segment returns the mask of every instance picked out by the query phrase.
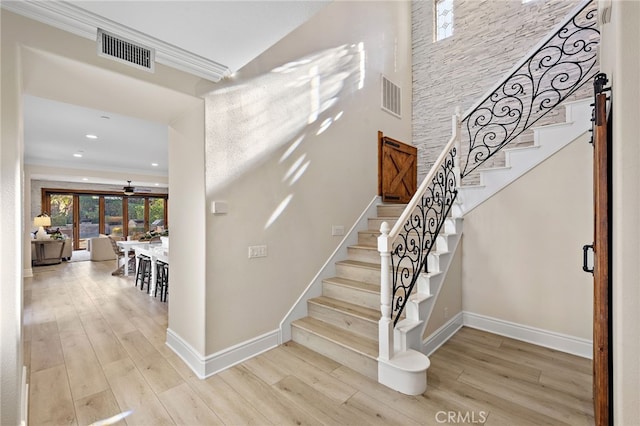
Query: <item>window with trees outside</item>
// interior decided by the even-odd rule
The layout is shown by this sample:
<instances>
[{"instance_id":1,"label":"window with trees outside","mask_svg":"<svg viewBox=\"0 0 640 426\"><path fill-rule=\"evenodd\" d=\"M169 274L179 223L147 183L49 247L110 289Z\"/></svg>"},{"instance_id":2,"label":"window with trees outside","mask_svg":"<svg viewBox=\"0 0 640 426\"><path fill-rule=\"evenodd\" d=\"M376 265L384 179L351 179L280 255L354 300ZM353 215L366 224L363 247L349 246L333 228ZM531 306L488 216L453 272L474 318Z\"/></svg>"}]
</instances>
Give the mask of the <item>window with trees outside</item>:
<instances>
[{"instance_id":1,"label":"window with trees outside","mask_svg":"<svg viewBox=\"0 0 640 426\"><path fill-rule=\"evenodd\" d=\"M104 191L95 191L42 189L42 211L48 213L52 220L52 229L57 229L71 239L74 250L86 249L87 239L104 234L119 237L132 236L149 231L168 228L167 205L169 197L165 194L155 194L124 196L120 193L111 193Z\"/></svg>"}]
</instances>

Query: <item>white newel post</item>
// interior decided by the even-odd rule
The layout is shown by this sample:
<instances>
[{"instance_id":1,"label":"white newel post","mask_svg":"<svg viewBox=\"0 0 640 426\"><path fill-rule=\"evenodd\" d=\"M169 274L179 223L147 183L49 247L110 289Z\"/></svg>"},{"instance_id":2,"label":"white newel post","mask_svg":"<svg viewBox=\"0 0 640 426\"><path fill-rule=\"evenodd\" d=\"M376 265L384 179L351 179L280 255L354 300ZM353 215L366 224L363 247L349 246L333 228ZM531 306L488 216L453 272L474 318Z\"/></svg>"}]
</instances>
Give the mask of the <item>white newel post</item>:
<instances>
[{"instance_id":1,"label":"white newel post","mask_svg":"<svg viewBox=\"0 0 640 426\"><path fill-rule=\"evenodd\" d=\"M382 222L380 230L381 234L378 238L378 248L381 258L381 317L379 323L379 358L383 360L390 360L393 356L393 328L391 318L391 306L392 300L390 274L390 259L391 243L389 239L390 228L388 222Z\"/></svg>"}]
</instances>

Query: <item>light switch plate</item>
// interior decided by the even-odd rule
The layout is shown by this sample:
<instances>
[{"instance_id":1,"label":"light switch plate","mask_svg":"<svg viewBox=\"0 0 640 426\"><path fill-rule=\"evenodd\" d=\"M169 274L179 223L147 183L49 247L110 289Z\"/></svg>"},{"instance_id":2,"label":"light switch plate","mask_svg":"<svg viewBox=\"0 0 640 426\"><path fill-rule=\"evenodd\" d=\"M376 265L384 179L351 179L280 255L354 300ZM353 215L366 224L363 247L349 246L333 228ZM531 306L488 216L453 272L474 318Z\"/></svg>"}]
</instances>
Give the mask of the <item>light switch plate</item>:
<instances>
[{"instance_id":1,"label":"light switch plate","mask_svg":"<svg viewBox=\"0 0 640 426\"><path fill-rule=\"evenodd\" d=\"M248 255L249 258L253 258L266 257L267 255L267 246L265 245L261 245L257 246L249 246L249 250Z\"/></svg>"},{"instance_id":2,"label":"light switch plate","mask_svg":"<svg viewBox=\"0 0 640 426\"><path fill-rule=\"evenodd\" d=\"M228 213L228 203L225 201L212 201L211 204L211 212L214 214L224 214Z\"/></svg>"},{"instance_id":3,"label":"light switch plate","mask_svg":"<svg viewBox=\"0 0 640 426\"><path fill-rule=\"evenodd\" d=\"M333 225L332 228L332 236L343 236L345 232L344 226L342 225Z\"/></svg>"}]
</instances>

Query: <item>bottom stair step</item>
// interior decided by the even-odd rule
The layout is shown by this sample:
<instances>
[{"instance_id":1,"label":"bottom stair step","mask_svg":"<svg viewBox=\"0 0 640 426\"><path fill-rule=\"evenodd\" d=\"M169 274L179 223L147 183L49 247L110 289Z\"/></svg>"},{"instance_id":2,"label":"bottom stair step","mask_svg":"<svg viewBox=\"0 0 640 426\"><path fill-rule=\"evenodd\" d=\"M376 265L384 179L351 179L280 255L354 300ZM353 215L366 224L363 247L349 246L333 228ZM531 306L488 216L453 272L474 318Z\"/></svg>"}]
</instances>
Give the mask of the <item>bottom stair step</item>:
<instances>
[{"instance_id":1,"label":"bottom stair step","mask_svg":"<svg viewBox=\"0 0 640 426\"><path fill-rule=\"evenodd\" d=\"M292 341L298 343L373 379L377 380L378 366L377 360L378 352L378 345L377 341L369 339L311 317L307 317L292 322Z\"/></svg>"}]
</instances>

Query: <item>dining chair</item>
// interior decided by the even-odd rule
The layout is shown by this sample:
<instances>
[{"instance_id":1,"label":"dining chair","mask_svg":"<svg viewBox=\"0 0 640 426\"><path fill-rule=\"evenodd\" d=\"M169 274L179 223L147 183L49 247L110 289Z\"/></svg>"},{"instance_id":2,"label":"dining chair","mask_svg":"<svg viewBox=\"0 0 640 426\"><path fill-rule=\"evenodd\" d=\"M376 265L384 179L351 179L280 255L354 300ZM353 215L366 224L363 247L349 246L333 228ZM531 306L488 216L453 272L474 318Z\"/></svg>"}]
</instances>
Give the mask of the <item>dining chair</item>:
<instances>
[{"instance_id":1,"label":"dining chair","mask_svg":"<svg viewBox=\"0 0 640 426\"><path fill-rule=\"evenodd\" d=\"M124 262L120 266L120 260L124 258L125 254L123 250L121 250L116 241L112 236L108 236L110 242L113 250L116 255L116 263L117 269L111 273L115 276L124 274ZM129 253L128 259L124 260L129 262L129 270L133 270L135 267L135 253Z\"/></svg>"}]
</instances>

